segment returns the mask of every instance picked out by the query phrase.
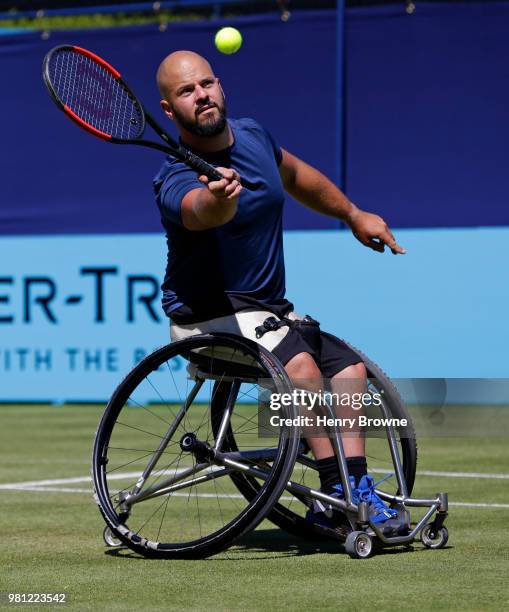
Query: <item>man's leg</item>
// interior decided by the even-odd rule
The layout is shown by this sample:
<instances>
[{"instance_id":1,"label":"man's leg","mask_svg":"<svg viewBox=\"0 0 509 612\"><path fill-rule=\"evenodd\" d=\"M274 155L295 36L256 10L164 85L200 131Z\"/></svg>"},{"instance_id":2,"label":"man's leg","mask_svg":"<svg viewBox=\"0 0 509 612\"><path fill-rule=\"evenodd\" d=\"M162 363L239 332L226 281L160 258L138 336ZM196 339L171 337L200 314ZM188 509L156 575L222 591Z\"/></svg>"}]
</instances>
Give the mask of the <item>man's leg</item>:
<instances>
[{"instance_id":1,"label":"man's leg","mask_svg":"<svg viewBox=\"0 0 509 612\"><path fill-rule=\"evenodd\" d=\"M287 362L285 369L292 381L299 387L318 394L322 389L322 375L312 356L308 353L303 352L296 355ZM333 447L329 438L324 436L318 437L308 437L307 441L315 458L317 461L335 456Z\"/></svg>"},{"instance_id":2,"label":"man's leg","mask_svg":"<svg viewBox=\"0 0 509 612\"><path fill-rule=\"evenodd\" d=\"M343 430L342 439L344 449L350 475L354 477L357 485L362 477L367 474L367 464L365 454L365 439L362 430L355 426L347 431ZM348 366L333 376L331 380L331 388L332 392L336 397L340 397L345 393L351 397L354 393L364 394L367 390L367 373L363 362ZM340 402L335 408L336 417L343 419L351 419L357 424L359 415L362 414L362 407L359 411L352 408L351 403L344 405Z\"/></svg>"},{"instance_id":3,"label":"man's leg","mask_svg":"<svg viewBox=\"0 0 509 612\"><path fill-rule=\"evenodd\" d=\"M298 387L304 387L308 390L317 393L323 390L322 375L310 353L298 353L286 364L285 368L291 380L297 383ZM349 366L337 374L331 379L332 392L341 394L347 388L349 393L366 392L366 370L363 362ZM355 463L365 464L365 447L363 433L354 431L342 434L342 440L346 459L359 459L355 462L348 460L350 472L357 472ZM319 436L317 437L308 437L307 441L316 460L319 461L330 458L334 459L331 463L331 468L335 473L334 483L340 483L339 473L332 443L328 437ZM347 406L340 405L336 409L336 413L339 418L357 418L360 413ZM353 473L357 482L366 472L365 466L362 473Z\"/></svg>"},{"instance_id":4,"label":"man's leg","mask_svg":"<svg viewBox=\"0 0 509 612\"><path fill-rule=\"evenodd\" d=\"M369 503L370 516L373 521L396 531L401 527L395 511L388 508L375 492L372 479L367 475L367 465L365 455L365 443L363 432L359 429L352 428L349 432L343 432L342 439L349 474L354 480L352 493L355 504L362 499ZM328 494L343 496L339 471L333 447L328 436L307 437L308 443L316 459L322 491ZM285 368L292 381L299 387L317 393L322 390L322 374L310 353L299 353L287 362ZM367 389L367 373L363 363L357 363L345 367L334 375L331 380L332 393L337 393L340 398L342 394L365 393ZM313 504L307 515L308 520L329 527L342 523L344 518L342 513L335 513L335 518L330 516L328 510L321 504ZM337 404L335 411L338 418L351 418L356 422L361 411L353 409L351 405Z\"/></svg>"},{"instance_id":5,"label":"man's leg","mask_svg":"<svg viewBox=\"0 0 509 612\"><path fill-rule=\"evenodd\" d=\"M343 497L338 465L333 446L324 429L323 435L309 436L306 439L316 460L320 482L320 490L326 494ZM288 361L285 368L290 378L297 388L304 388L309 391L317 393L323 391L322 375L312 356L308 353L299 353ZM349 525L346 516L341 512L335 512L322 503L315 501L307 513L306 517L311 523L334 529L339 526ZM342 436L349 473L360 477L358 466L362 465L366 474L366 461L363 455L364 447L362 436ZM355 379L356 388L366 388L365 378L366 374L363 364L361 364L348 367L337 375L346 379ZM341 410L341 415L349 416L350 412L348 408Z\"/></svg>"},{"instance_id":6,"label":"man's leg","mask_svg":"<svg viewBox=\"0 0 509 612\"><path fill-rule=\"evenodd\" d=\"M332 494L340 481L339 471L337 462L332 444L324 429L323 435L307 436L306 440L316 460L320 482L320 490L327 494ZM285 365L285 369L293 383L299 388L303 388L316 394L323 390L321 373L312 356L308 353L302 352L291 358ZM325 515L328 511L324 505L315 502L306 517L310 522L329 526L330 517ZM344 517L339 517L342 524Z\"/></svg>"},{"instance_id":7,"label":"man's leg","mask_svg":"<svg viewBox=\"0 0 509 612\"><path fill-rule=\"evenodd\" d=\"M305 438L317 462L322 491L328 494L334 492L334 487L341 482L338 466L333 446L330 439L325 435L319 435ZM312 356L308 353L299 353L288 361L285 368L291 380L300 388L317 393L323 390L322 374ZM357 483L367 472L366 461L364 454L364 440L361 432L357 435L350 432L342 437L349 473L355 477ZM348 380L349 392L366 391L366 371L364 365L360 363L347 367L332 378L333 392L341 387L345 389L345 380ZM339 417L344 418L352 418L356 413L347 406L340 406Z\"/></svg>"},{"instance_id":8,"label":"man's leg","mask_svg":"<svg viewBox=\"0 0 509 612\"><path fill-rule=\"evenodd\" d=\"M357 425L342 435L342 439L350 477L355 480L355 487L352 492L354 502L367 501L369 505L369 512L371 520L388 530L396 532L405 525L397 516L397 512L387 506L375 491L373 478L367 475L367 465L365 453L365 436L361 428ZM337 393L337 397L341 397L346 393L351 398L354 393L360 396L367 392L367 373L364 364L360 362L346 367L334 375L331 380L331 386L333 393ZM338 417L344 419L352 419L354 423L358 423L358 418L362 413L362 401L359 409L353 408L351 402L345 405L341 402L336 407L335 411Z\"/></svg>"},{"instance_id":9,"label":"man's leg","mask_svg":"<svg viewBox=\"0 0 509 612\"><path fill-rule=\"evenodd\" d=\"M362 394L367 392L367 383L366 385L367 374L366 369L363 363L359 363L347 367L331 378L331 388L333 393L340 395L343 393L353 394L358 393ZM355 429L348 435L343 435L342 439L346 457L359 456L365 456L365 441L361 430ZM346 405L339 404L336 408L336 413L339 418L345 418L357 420L362 411L353 409L350 404Z\"/></svg>"}]
</instances>

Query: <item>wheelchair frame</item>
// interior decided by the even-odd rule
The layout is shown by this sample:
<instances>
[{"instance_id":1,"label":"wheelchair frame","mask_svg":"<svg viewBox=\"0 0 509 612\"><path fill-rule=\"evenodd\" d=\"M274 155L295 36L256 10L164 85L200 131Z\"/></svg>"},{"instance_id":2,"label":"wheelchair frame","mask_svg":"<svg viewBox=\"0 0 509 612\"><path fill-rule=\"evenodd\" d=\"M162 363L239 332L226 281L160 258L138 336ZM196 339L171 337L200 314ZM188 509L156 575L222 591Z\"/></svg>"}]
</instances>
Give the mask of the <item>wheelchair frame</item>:
<instances>
[{"instance_id":1,"label":"wheelchair frame","mask_svg":"<svg viewBox=\"0 0 509 612\"><path fill-rule=\"evenodd\" d=\"M94 467L93 471L95 496L107 524L103 535L107 545L130 544L139 540L139 536L123 524L135 505L147 500L175 493L206 482L237 473L265 482L271 473L261 466L275 461L278 449L270 448L245 451L224 452L221 448L225 439L239 389L243 382L256 382L251 372L245 377L240 377L238 372L231 376L220 375L194 363L188 374L195 384L179 409L174 421L163 436L133 488L119 493L117 506L120 524L114 524L105 508L100 493L102 487L100 469L101 459L98 455L98 441L104 417L97 433L94 448ZM408 528L407 534L389 535L370 520L367 502L354 504L342 438L336 429L330 433L335 452L345 499L339 499L300 483L284 478L281 487L301 499L318 500L345 513L351 529L343 540L345 550L353 559L370 557L375 548L410 545L420 533L421 542L428 548L441 548L447 543L448 535L444 522L448 513L448 494L442 491L432 498L412 498L409 494L393 426L389 423L385 428L399 494L393 495L377 489L378 495L397 509L399 516L404 518ZM213 445L201 440L192 432L185 434L180 441L181 450L193 456L194 464L151 486L143 488L172 437L184 419L204 383L208 379L232 384ZM226 339L237 341L255 351L260 350L256 343L227 334L209 334L201 338L215 338L219 344ZM429 508L415 525L411 526L409 509L415 507ZM295 461L312 466L314 461L302 453L303 447L301 442ZM270 499L259 516L267 516L282 492L278 492L275 498ZM390 412L383 401L381 408L384 417L390 418ZM330 417L336 416L332 407L327 404L326 409ZM272 355L271 357L279 369L284 368ZM193 336L195 344L201 336ZM260 522L261 518L255 522L253 529Z\"/></svg>"}]
</instances>

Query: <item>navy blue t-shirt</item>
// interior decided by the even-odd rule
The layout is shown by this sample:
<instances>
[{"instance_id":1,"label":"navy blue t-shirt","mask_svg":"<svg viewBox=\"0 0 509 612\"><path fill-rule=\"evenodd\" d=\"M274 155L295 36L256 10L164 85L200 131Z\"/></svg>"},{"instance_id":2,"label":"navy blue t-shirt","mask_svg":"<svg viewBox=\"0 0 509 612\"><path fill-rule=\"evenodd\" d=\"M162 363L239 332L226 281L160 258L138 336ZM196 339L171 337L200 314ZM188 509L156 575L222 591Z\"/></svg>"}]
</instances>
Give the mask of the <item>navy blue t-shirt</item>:
<instances>
[{"instance_id":1,"label":"navy blue t-shirt","mask_svg":"<svg viewBox=\"0 0 509 612\"><path fill-rule=\"evenodd\" d=\"M163 307L167 315L176 321L185 322L201 321L220 316L260 303L287 310L285 295L285 275L282 236L282 220L284 192L278 168L283 154L269 133L253 119L228 120L234 136L233 145L219 152L199 154L212 165L236 169L243 178L259 186L255 192L244 188L240 194L237 212L232 220L219 227L201 231L190 231L183 226L181 215L182 198L191 190L204 187L193 170L174 158L168 157L154 180L154 189L168 243L168 257L166 273L163 285Z\"/></svg>"}]
</instances>

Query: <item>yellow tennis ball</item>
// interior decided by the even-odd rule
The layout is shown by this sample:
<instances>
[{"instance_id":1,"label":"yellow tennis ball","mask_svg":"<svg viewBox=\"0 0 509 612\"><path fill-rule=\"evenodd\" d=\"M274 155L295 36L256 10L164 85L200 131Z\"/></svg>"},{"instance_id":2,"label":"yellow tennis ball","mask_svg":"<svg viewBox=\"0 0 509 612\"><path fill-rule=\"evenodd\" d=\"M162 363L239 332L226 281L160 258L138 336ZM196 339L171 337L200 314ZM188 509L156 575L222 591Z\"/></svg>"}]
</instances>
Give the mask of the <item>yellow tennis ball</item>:
<instances>
[{"instance_id":1,"label":"yellow tennis ball","mask_svg":"<svg viewBox=\"0 0 509 612\"><path fill-rule=\"evenodd\" d=\"M242 35L238 30L232 27L224 27L217 32L215 38L215 45L220 52L227 54L232 54L238 51L242 44Z\"/></svg>"}]
</instances>

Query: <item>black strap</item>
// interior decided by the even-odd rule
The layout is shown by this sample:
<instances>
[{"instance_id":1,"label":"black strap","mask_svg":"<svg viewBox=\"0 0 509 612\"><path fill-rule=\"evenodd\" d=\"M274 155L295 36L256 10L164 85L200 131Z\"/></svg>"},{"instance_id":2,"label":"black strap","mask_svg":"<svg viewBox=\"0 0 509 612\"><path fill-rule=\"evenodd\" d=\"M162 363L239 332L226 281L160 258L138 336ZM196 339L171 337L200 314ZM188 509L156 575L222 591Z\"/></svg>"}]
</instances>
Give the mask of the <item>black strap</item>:
<instances>
[{"instance_id":1,"label":"black strap","mask_svg":"<svg viewBox=\"0 0 509 612\"><path fill-rule=\"evenodd\" d=\"M276 331L282 327L287 326L291 328L297 327L301 325L310 325L319 327L319 322L315 320L309 315L305 315L304 319L300 319L293 320L283 317L279 320L275 317L271 316L264 320L263 324L255 328L256 338L259 339L266 333L270 331Z\"/></svg>"},{"instance_id":2,"label":"black strap","mask_svg":"<svg viewBox=\"0 0 509 612\"><path fill-rule=\"evenodd\" d=\"M270 331L275 331L279 329L284 326L291 326L292 321L283 317L281 320L276 319L273 315L264 320L263 324L256 327L255 330L257 339L261 338L264 334Z\"/></svg>"}]
</instances>

